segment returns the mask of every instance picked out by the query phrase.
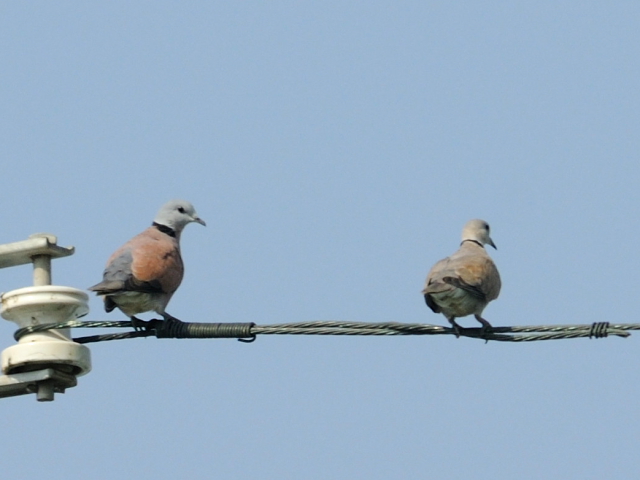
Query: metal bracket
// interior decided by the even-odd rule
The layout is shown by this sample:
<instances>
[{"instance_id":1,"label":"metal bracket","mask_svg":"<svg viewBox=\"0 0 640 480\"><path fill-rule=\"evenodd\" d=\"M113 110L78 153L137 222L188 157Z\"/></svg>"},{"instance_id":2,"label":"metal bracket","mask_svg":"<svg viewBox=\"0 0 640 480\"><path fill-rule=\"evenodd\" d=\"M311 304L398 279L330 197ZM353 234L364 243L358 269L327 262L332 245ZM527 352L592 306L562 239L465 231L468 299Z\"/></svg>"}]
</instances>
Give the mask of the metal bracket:
<instances>
[{"instance_id":1,"label":"metal bracket","mask_svg":"<svg viewBox=\"0 0 640 480\"><path fill-rule=\"evenodd\" d=\"M46 234L35 234L30 236L28 240L5 244L0 245L0 268L6 268L31 263L33 262L33 258L40 255L45 255L51 258L59 258L68 256L74 253L74 247L63 247L56 245L57 239L54 235Z\"/></svg>"},{"instance_id":2,"label":"metal bracket","mask_svg":"<svg viewBox=\"0 0 640 480\"><path fill-rule=\"evenodd\" d=\"M0 376L0 398L36 393L38 401L54 401L54 393L64 393L66 388L70 388L77 385L77 380L75 376L68 374L50 368L43 370Z\"/></svg>"}]
</instances>

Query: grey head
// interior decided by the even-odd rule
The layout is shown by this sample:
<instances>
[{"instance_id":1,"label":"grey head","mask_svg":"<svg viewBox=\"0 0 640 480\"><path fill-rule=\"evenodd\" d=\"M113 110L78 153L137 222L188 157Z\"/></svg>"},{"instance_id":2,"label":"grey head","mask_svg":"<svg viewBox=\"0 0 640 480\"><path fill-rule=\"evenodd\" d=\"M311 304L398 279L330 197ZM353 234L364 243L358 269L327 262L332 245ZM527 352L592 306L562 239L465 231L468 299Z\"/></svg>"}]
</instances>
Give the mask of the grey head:
<instances>
[{"instance_id":1,"label":"grey head","mask_svg":"<svg viewBox=\"0 0 640 480\"><path fill-rule=\"evenodd\" d=\"M171 200L162 206L154 219L154 223L167 227L173 230L178 238L186 225L193 222L206 226L206 222L198 216L193 206L190 202L182 200Z\"/></svg>"},{"instance_id":2,"label":"grey head","mask_svg":"<svg viewBox=\"0 0 640 480\"><path fill-rule=\"evenodd\" d=\"M490 236L490 226L486 221L478 219L474 219L467 222L464 227L462 233L462 242L467 241L473 241L477 242L481 245L489 244L495 249L497 248Z\"/></svg>"}]
</instances>

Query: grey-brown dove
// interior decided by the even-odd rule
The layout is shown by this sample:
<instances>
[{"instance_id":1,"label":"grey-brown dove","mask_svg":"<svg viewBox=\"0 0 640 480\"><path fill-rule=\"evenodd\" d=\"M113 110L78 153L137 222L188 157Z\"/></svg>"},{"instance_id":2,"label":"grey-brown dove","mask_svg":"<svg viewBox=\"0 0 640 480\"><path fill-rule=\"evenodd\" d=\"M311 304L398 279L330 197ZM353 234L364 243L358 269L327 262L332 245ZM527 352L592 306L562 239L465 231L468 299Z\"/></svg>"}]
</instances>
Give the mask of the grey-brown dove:
<instances>
[{"instance_id":1,"label":"grey-brown dove","mask_svg":"<svg viewBox=\"0 0 640 480\"><path fill-rule=\"evenodd\" d=\"M462 242L459 249L452 255L437 262L430 271L427 277L423 292L426 303L433 312L443 314L451 324L458 335L461 327L456 323L455 318L467 316L473 314L482 325L482 329L491 328L490 323L481 316L484 309L488 303L498 297L501 287L501 281L499 273L494 263L484 248L485 243L497 248L490 236L490 226L483 220L475 219L470 221L464 226L462 234Z\"/></svg>"},{"instance_id":2,"label":"grey-brown dove","mask_svg":"<svg viewBox=\"0 0 640 480\"><path fill-rule=\"evenodd\" d=\"M110 312L117 307L130 318L135 325L138 320L134 315L154 310L166 320L171 320L175 318L165 312L165 308L182 281L184 268L180 252L180 235L185 226L192 222L206 225L189 202L181 200L172 200L161 207L150 227L127 242L110 257L103 274L103 281L88 289L104 297L105 311Z\"/></svg>"}]
</instances>

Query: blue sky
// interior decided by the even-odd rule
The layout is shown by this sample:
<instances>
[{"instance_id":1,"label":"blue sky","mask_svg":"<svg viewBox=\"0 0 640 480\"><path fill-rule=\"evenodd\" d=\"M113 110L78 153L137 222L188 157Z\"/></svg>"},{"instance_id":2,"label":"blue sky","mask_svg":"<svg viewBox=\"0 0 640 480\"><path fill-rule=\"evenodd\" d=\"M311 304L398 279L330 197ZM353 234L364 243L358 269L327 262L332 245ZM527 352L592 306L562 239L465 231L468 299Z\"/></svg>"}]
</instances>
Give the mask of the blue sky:
<instances>
[{"instance_id":1,"label":"blue sky","mask_svg":"<svg viewBox=\"0 0 640 480\"><path fill-rule=\"evenodd\" d=\"M167 311L186 321L291 322L313 320L393 321L447 324L425 306L420 291L430 265L456 250L462 225L472 217L488 220L499 251L491 251L503 279L502 295L484 311L493 325L635 322L639 187L640 7L636 2L230 2L132 2L82 3L6 2L0 7L0 156L3 166L1 243L18 241L35 232L52 232L78 253L54 263L54 283L83 289L98 282L107 257L123 242L148 226L160 205L172 198L190 199L209 226L188 226L181 239L187 275ZM36 403L34 396L3 399L3 476L10 478L206 478L235 479L420 478L457 479L636 478L640 463L637 456L640 334L627 339L573 340L518 345L441 337L363 338L262 336L249 345L230 340L172 340L140 339L91 345L93 371L53 403ZM29 267L0 270L0 291L30 285ZM89 319L124 319L122 313L105 314L97 297L91 299ZM2 349L12 345L15 325L1 321Z\"/></svg>"}]
</instances>

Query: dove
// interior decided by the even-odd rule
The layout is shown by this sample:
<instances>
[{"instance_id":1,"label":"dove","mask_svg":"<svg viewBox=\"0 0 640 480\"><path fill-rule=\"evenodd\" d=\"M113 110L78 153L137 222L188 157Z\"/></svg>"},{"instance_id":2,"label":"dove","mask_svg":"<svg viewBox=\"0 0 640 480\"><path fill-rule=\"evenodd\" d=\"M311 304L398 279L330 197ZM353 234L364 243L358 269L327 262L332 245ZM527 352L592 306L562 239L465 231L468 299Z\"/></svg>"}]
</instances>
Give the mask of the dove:
<instances>
[{"instance_id":1,"label":"dove","mask_svg":"<svg viewBox=\"0 0 640 480\"><path fill-rule=\"evenodd\" d=\"M161 315L166 320L177 320L164 310L183 279L184 268L180 250L180 240L181 234L186 225L194 222L206 226L206 222L198 216L192 204L183 200L171 200L160 208L151 226L130 240L112 254L107 263L101 282L88 288L104 298L104 307L107 313L117 308L130 318L134 326L141 321L134 315L152 311Z\"/></svg>"},{"instance_id":2,"label":"dove","mask_svg":"<svg viewBox=\"0 0 640 480\"><path fill-rule=\"evenodd\" d=\"M454 254L439 261L433 266L427 276L424 288L422 291L427 305L434 313L442 313L451 324L458 337L461 328L454 319L473 314L482 325L483 334L487 328L491 328L491 324L481 316L487 304L498 297L501 287L501 280L497 268L483 246L487 244L497 249L490 235L490 228L487 222L483 220L475 219L466 223L462 232L462 241L460 247Z\"/></svg>"}]
</instances>

